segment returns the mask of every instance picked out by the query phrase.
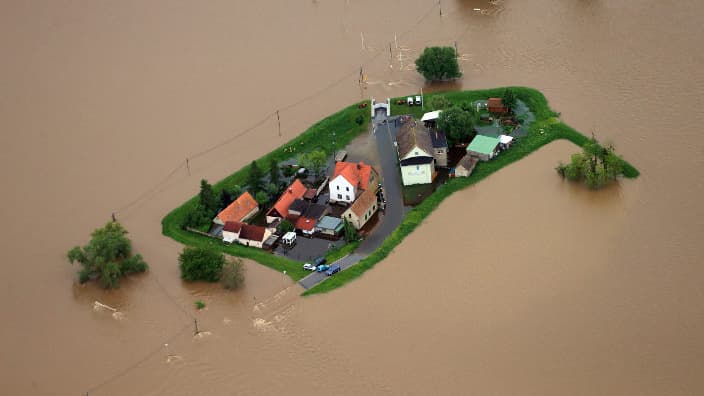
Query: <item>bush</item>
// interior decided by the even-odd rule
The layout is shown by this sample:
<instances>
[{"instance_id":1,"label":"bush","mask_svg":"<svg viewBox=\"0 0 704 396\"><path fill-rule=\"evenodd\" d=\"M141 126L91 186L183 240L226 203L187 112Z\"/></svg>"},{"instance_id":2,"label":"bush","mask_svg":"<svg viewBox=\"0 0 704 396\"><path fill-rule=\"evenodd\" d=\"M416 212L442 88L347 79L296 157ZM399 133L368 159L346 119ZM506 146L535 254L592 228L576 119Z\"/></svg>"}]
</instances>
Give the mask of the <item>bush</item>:
<instances>
[{"instance_id":1,"label":"bush","mask_svg":"<svg viewBox=\"0 0 704 396\"><path fill-rule=\"evenodd\" d=\"M234 258L226 263L225 264L222 269L222 275L221 279L224 287L231 290L237 289L243 285L245 278L244 271L245 273L245 268L242 260L238 258Z\"/></svg>"},{"instance_id":2,"label":"bush","mask_svg":"<svg viewBox=\"0 0 704 396\"><path fill-rule=\"evenodd\" d=\"M222 268L225 262L225 258L223 254L213 249L201 247L185 247L179 257L179 267L181 271L181 279L188 281L198 281L217 282L220 278L222 272Z\"/></svg>"},{"instance_id":3,"label":"bush","mask_svg":"<svg viewBox=\"0 0 704 396\"><path fill-rule=\"evenodd\" d=\"M200 300L198 300L194 302L196 309L199 310L204 309L206 306L206 304Z\"/></svg>"},{"instance_id":4,"label":"bush","mask_svg":"<svg viewBox=\"0 0 704 396\"><path fill-rule=\"evenodd\" d=\"M287 232L293 231L295 227L294 226L289 220L285 219L281 221L277 227L277 231L278 233L283 235Z\"/></svg>"},{"instance_id":5,"label":"bush","mask_svg":"<svg viewBox=\"0 0 704 396\"><path fill-rule=\"evenodd\" d=\"M417 71L423 75L428 80L444 80L462 77L459 67L455 50L453 47L426 47L421 55L415 62Z\"/></svg>"}]
</instances>

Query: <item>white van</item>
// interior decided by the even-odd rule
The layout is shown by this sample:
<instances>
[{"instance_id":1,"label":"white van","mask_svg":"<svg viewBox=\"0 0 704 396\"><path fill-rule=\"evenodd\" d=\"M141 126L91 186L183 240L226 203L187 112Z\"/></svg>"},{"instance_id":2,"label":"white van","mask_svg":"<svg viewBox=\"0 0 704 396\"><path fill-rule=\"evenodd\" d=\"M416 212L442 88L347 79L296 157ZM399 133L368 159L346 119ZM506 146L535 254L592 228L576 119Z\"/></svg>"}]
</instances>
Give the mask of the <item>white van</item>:
<instances>
[{"instance_id":1,"label":"white van","mask_svg":"<svg viewBox=\"0 0 704 396\"><path fill-rule=\"evenodd\" d=\"M283 244L289 246L293 246L296 242L296 238L297 236L295 232L290 231L290 232L285 233L281 240Z\"/></svg>"}]
</instances>

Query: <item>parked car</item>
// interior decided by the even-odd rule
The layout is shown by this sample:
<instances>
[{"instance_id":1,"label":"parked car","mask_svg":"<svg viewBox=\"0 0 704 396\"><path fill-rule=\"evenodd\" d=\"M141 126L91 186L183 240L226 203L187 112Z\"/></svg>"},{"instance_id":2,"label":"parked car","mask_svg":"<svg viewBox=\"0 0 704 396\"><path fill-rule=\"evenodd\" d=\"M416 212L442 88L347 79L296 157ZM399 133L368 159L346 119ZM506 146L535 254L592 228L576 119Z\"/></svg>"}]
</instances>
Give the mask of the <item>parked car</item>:
<instances>
[{"instance_id":1,"label":"parked car","mask_svg":"<svg viewBox=\"0 0 704 396\"><path fill-rule=\"evenodd\" d=\"M329 269L331 267L328 265L324 264L317 266L317 272L323 272Z\"/></svg>"},{"instance_id":2,"label":"parked car","mask_svg":"<svg viewBox=\"0 0 704 396\"><path fill-rule=\"evenodd\" d=\"M422 103L422 101L421 96L417 95L419 96L415 96L415 105L421 105Z\"/></svg>"},{"instance_id":3,"label":"parked car","mask_svg":"<svg viewBox=\"0 0 704 396\"><path fill-rule=\"evenodd\" d=\"M407 101L408 106L413 106L414 102L413 97L409 97L408 96Z\"/></svg>"},{"instance_id":4,"label":"parked car","mask_svg":"<svg viewBox=\"0 0 704 396\"><path fill-rule=\"evenodd\" d=\"M327 276L331 276L341 270L340 266L336 264L335 264L331 266L325 273Z\"/></svg>"},{"instance_id":5,"label":"parked car","mask_svg":"<svg viewBox=\"0 0 704 396\"><path fill-rule=\"evenodd\" d=\"M325 264L327 260L326 259L326 258L321 256L321 257L316 258L313 262L313 264L317 266L320 265Z\"/></svg>"},{"instance_id":6,"label":"parked car","mask_svg":"<svg viewBox=\"0 0 704 396\"><path fill-rule=\"evenodd\" d=\"M317 266L310 263L306 263L303 265L303 269L311 271L316 271L317 267Z\"/></svg>"}]
</instances>

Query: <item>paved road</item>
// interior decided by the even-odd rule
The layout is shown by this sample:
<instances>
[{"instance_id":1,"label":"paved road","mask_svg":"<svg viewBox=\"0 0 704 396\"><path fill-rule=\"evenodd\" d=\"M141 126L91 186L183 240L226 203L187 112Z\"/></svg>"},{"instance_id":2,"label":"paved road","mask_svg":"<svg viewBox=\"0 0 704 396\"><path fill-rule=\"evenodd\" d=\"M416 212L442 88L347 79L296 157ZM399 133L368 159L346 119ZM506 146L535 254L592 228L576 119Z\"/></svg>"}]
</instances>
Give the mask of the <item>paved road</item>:
<instances>
[{"instance_id":1,"label":"paved road","mask_svg":"<svg viewBox=\"0 0 704 396\"><path fill-rule=\"evenodd\" d=\"M404 211L400 172L397 165L397 152L394 144L397 128L392 118L386 123L381 122L386 118L384 113L378 113L379 115L374 119L373 130L376 140L384 188L384 194L387 201L386 209L379 219L379 223L360 245L355 253L344 257L336 262L343 270L355 264L378 248L389 235L396 229L403 219ZM324 273L313 273L298 282L306 289L308 289L328 278Z\"/></svg>"}]
</instances>

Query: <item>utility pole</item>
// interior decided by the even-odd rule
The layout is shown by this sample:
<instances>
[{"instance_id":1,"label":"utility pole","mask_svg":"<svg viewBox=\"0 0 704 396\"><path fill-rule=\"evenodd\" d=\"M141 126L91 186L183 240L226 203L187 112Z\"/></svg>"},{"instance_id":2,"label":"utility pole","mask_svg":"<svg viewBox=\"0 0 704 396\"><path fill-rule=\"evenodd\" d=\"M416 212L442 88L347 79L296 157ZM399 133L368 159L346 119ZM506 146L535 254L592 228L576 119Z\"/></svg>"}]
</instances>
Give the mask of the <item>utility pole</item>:
<instances>
[{"instance_id":1,"label":"utility pole","mask_svg":"<svg viewBox=\"0 0 704 396\"><path fill-rule=\"evenodd\" d=\"M363 32L360 32L362 48L364 50L366 49L365 45L364 40Z\"/></svg>"},{"instance_id":2,"label":"utility pole","mask_svg":"<svg viewBox=\"0 0 704 396\"><path fill-rule=\"evenodd\" d=\"M189 176L191 175L189 163L189 159L187 157L186 159L186 164L188 175Z\"/></svg>"},{"instance_id":3,"label":"utility pole","mask_svg":"<svg viewBox=\"0 0 704 396\"><path fill-rule=\"evenodd\" d=\"M439 10L439 14L440 16L444 15L442 13L442 9L441 0L438 0Z\"/></svg>"},{"instance_id":4,"label":"utility pole","mask_svg":"<svg viewBox=\"0 0 704 396\"><path fill-rule=\"evenodd\" d=\"M393 60L392 46L390 42L389 44L390 58L390 68L392 68Z\"/></svg>"},{"instance_id":5,"label":"utility pole","mask_svg":"<svg viewBox=\"0 0 704 396\"><path fill-rule=\"evenodd\" d=\"M459 54L458 50L457 41L454 41L455 50L456 54L456 58L459 58Z\"/></svg>"},{"instance_id":6,"label":"utility pole","mask_svg":"<svg viewBox=\"0 0 704 396\"><path fill-rule=\"evenodd\" d=\"M198 326L197 319L194 319L194 327L195 325L194 335L196 335L200 333L199 328L198 330Z\"/></svg>"},{"instance_id":7,"label":"utility pole","mask_svg":"<svg viewBox=\"0 0 704 396\"><path fill-rule=\"evenodd\" d=\"M114 212L112 212L112 222L116 222L117 220L116 221L116 216Z\"/></svg>"},{"instance_id":8,"label":"utility pole","mask_svg":"<svg viewBox=\"0 0 704 396\"><path fill-rule=\"evenodd\" d=\"M278 126L278 132L280 138L282 136L281 132L281 128L280 119L279 110L276 111Z\"/></svg>"}]
</instances>

